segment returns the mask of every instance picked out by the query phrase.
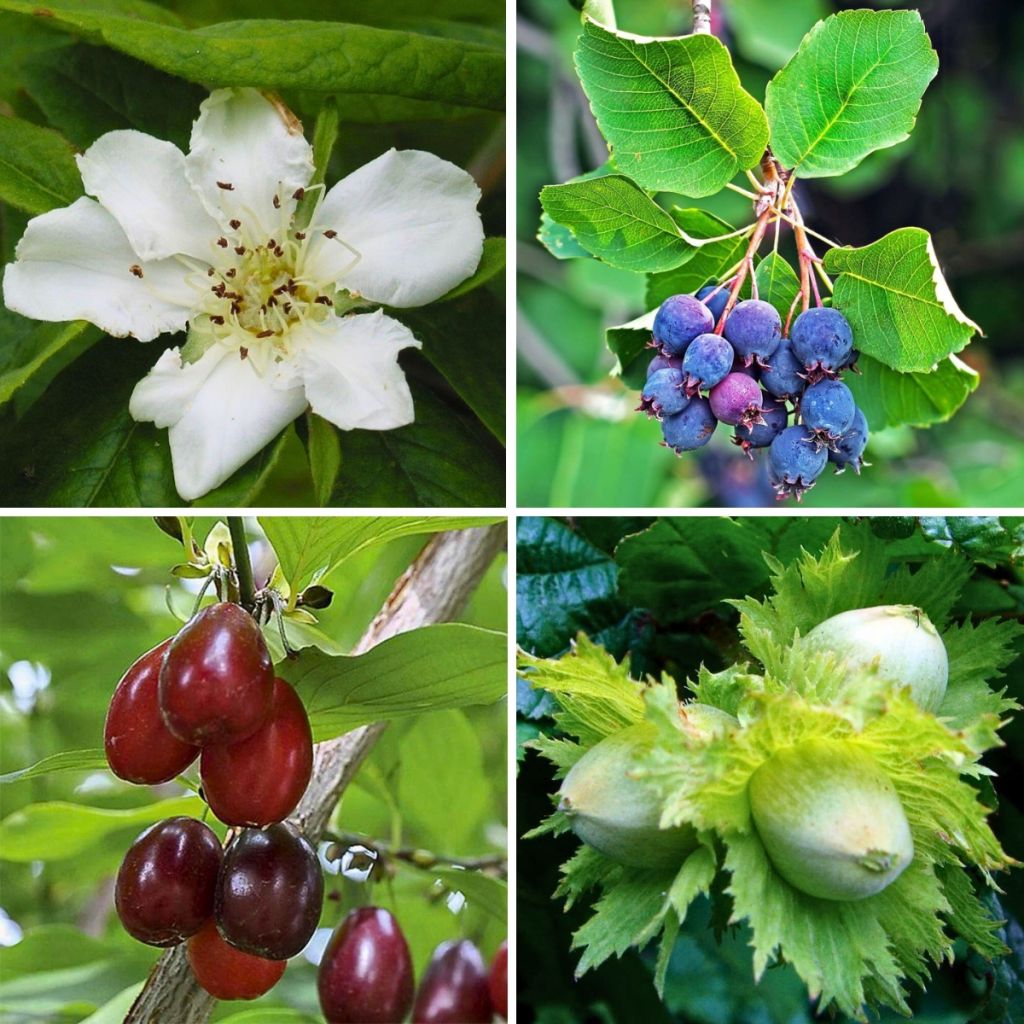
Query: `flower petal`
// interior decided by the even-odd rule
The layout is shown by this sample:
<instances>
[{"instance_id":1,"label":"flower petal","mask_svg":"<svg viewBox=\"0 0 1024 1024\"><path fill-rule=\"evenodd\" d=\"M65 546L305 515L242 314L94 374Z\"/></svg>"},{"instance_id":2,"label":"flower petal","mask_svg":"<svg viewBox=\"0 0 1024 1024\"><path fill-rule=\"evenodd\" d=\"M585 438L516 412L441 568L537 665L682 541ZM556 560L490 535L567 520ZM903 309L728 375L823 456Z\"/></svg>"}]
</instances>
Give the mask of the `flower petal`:
<instances>
[{"instance_id":1,"label":"flower petal","mask_svg":"<svg viewBox=\"0 0 1024 1024\"><path fill-rule=\"evenodd\" d=\"M460 168L428 152L391 150L339 181L328 193L316 216L315 229L333 229L344 242L358 251L361 260L345 273L353 258L350 250L321 234L309 242L307 274L317 281L333 281L374 301L398 307L422 306L444 294L473 273L480 262L484 234L477 206L481 194L472 177Z\"/></svg>"},{"instance_id":2,"label":"flower petal","mask_svg":"<svg viewBox=\"0 0 1024 1024\"><path fill-rule=\"evenodd\" d=\"M302 134L301 125L282 104L272 102L254 88L216 90L203 102L192 132L190 152L186 159L186 174L209 212L226 227L231 219L240 220L242 241L251 245L264 242L270 237L282 238L295 208L294 191L308 184L313 172L312 148ZM279 198L280 209L273 206L275 195Z\"/></svg>"},{"instance_id":3,"label":"flower petal","mask_svg":"<svg viewBox=\"0 0 1024 1024\"><path fill-rule=\"evenodd\" d=\"M97 198L119 223L137 254L144 259L161 259L180 252L209 262L215 251L215 241L220 233L219 224L207 214L185 176L185 156L172 144L133 130L121 130L104 134L77 160L86 191Z\"/></svg>"},{"instance_id":4,"label":"flower petal","mask_svg":"<svg viewBox=\"0 0 1024 1024\"><path fill-rule=\"evenodd\" d=\"M343 429L388 430L414 422L413 400L404 374L396 358L400 350L411 347L420 348L420 343L404 325L378 311L373 313L353 315L331 321L327 330L309 331L295 339L298 355L298 367L304 379L306 396L314 412Z\"/></svg>"},{"instance_id":5,"label":"flower petal","mask_svg":"<svg viewBox=\"0 0 1024 1024\"><path fill-rule=\"evenodd\" d=\"M52 322L85 319L116 337L129 335L148 342L163 333L182 330L198 293L186 280L191 271L175 258L150 262L138 257L115 219L94 200L83 196L68 207L53 210L32 219L16 249L16 261L6 267L3 283L4 300L8 308L30 318Z\"/></svg>"},{"instance_id":6,"label":"flower petal","mask_svg":"<svg viewBox=\"0 0 1024 1024\"><path fill-rule=\"evenodd\" d=\"M152 421L158 426L168 426L176 489L183 500L194 500L220 485L271 441L305 409L307 403L301 386L279 390L270 379L257 375L248 359L241 359L239 349L218 345L208 350L197 362L183 365L179 349L165 351L151 371L135 388L128 407L132 416L139 421Z\"/></svg>"}]
</instances>

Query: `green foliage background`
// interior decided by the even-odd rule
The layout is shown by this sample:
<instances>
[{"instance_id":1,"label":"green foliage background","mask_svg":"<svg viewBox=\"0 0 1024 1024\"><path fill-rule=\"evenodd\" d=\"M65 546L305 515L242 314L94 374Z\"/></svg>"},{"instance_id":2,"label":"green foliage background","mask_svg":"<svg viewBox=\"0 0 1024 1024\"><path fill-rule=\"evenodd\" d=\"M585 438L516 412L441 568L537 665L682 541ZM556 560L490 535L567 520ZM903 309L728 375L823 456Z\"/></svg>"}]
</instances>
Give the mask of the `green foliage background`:
<instances>
[{"instance_id":1,"label":"green foliage background","mask_svg":"<svg viewBox=\"0 0 1024 1024\"><path fill-rule=\"evenodd\" d=\"M504 4L499 0L439 0L427 12L407 0L384 4L313 0L284 4L263 0L58 0L50 6L3 0L0 10L0 252L8 263L30 215L71 203L82 191L73 156L109 130L132 128L172 141L186 151L192 122L209 87L243 85L276 90L301 119L308 139L326 98L337 97L339 132L326 169L328 186L392 147L427 150L475 173L484 193L480 208L489 242L472 287L447 301L396 314L425 345L401 357L416 401L416 424L392 432L338 431L315 416L301 418L219 488L197 502L208 507L251 506L501 506L504 492L504 70ZM164 337L150 345L108 337L88 325L38 324L0 306L0 488L10 506L164 507L181 504L173 486L166 431L132 421L127 396L166 346L182 344L184 337Z\"/></svg>"},{"instance_id":2,"label":"green foliage background","mask_svg":"<svg viewBox=\"0 0 1024 1024\"><path fill-rule=\"evenodd\" d=\"M744 597L762 598L771 590L764 551L790 567L803 549L818 557L839 525L844 528L845 548L856 549L858 532L869 532L885 546L891 565L917 566L956 551L967 558L972 574L952 612L952 620L1019 619L1024 615L1024 521L1010 518L880 518L869 521L837 518L576 517L571 521L525 516L517 525L517 640L521 648L540 657L557 657L581 630L618 659L629 656L631 675L695 679L702 663L713 673L749 658L740 643L737 611L723 602ZM700 900L687 916L669 964L663 1002L658 1000L653 981L657 945L610 960L576 980L573 975L581 954L569 951L573 934L592 916L591 900L584 898L566 912L552 896L560 878L558 869L580 846L572 834L519 841L519 961L535 968L520 974L520 1018L550 1024L586 1018L620 1024L811 1024L813 1017L804 986L789 967L773 967L755 987L747 928L729 928L723 906ZM928 1024L1014 1024L1024 1018L1024 882L1019 871L1001 872L998 882L1004 893L989 909L994 918L1008 920L1000 935L1012 953L991 965L959 944L956 962L936 971L925 992L914 991L914 1020ZM518 835L531 831L552 811L551 795L557 788L550 765L523 744L552 729L553 697L518 681ZM999 809L990 821L1010 857L1024 858L1024 819L1017 780L1024 765L1024 722L1018 713L1000 734L1006 746L985 754L984 764L995 772L994 793L985 788L985 804ZM1017 657L997 686L1019 701L1024 694L1018 640ZM894 1014L880 1018L887 1022L905 1019Z\"/></svg>"},{"instance_id":3,"label":"green foliage background","mask_svg":"<svg viewBox=\"0 0 1024 1024\"><path fill-rule=\"evenodd\" d=\"M130 662L178 628L166 604L187 616L195 597L195 581L176 580L167 571L181 557L181 547L146 518L5 518L0 525L0 775L59 752L101 747L106 710L112 690ZM119 1022L160 951L135 942L123 931L112 907L112 881L124 851L149 821L175 813L165 802L186 792L179 784L143 788L122 782L103 769L49 775L0 785L0 907L25 935L18 944L0 948L0 1021L21 1022ZM334 827L392 843L461 857L499 853L506 847L506 701L499 702L414 715L391 723L344 796ZM330 928L359 903L377 903L394 911L410 942L417 978L438 942L467 934L489 959L507 931L497 883L461 874L468 903L458 916L447 909L439 873L398 865L393 881L367 886L328 873L321 928ZM333 605L318 613L320 630L347 651L357 641L401 574L426 543L423 535L402 537L357 553L322 581L335 592ZM245 1008L266 1008L265 1024L319 1021L314 966L299 957L291 962L282 982L258 1003L218 1003L213 1020L231 1020ZM481 582L459 621L501 632L507 623L504 555L498 557ZM43 668L50 683L27 705L18 705L8 672L23 660ZM72 806L47 813L35 806L31 827L17 823L26 808L57 800ZM197 519L194 533L201 539L215 520ZM45 852L28 861L22 853L28 842ZM133 815L130 821L101 817L108 810ZM194 798L181 813L196 813Z\"/></svg>"},{"instance_id":4,"label":"green foliage background","mask_svg":"<svg viewBox=\"0 0 1024 1024\"><path fill-rule=\"evenodd\" d=\"M1019 426L1024 408L1024 367L1018 353L1017 277L1024 257L1020 242L1024 211L1018 193L1022 145L1020 96L1024 70L1018 55L1024 20L1013 4L988 7L984 18L958 18L951 4L802 1L781 6L760 0L718 0L712 7L725 23L725 35L744 88L761 100L769 77L790 58L807 29L836 10L860 7L919 9L941 62L938 77L928 88L911 140L871 155L855 171L840 177L801 182L799 196L808 224L844 245L863 246L898 228L916 224L932 232L939 259L959 306L986 331L963 355L982 376L979 388L951 420L924 430L899 428L873 433L867 455L873 466L862 475L826 473L805 500L811 507L1018 506L1024 499L1024 435ZM633 412L639 395L607 375L614 361L604 345L604 329L646 312L642 278L589 260L553 260L537 241L540 188L601 166L608 157L572 68L571 53L580 29L578 13L562 0L519 0L517 239L518 267L518 474L520 503L527 506L755 506L776 503L751 463L738 457L722 429L706 450L677 459L659 445L658 425ZM651 35L679 35L690 31L690 6L647 0L620 0L615 4L620 30ZM698 204L734 225L749 221L749 204L741 196L724 192Z\"/></svg>"}]
</instances>

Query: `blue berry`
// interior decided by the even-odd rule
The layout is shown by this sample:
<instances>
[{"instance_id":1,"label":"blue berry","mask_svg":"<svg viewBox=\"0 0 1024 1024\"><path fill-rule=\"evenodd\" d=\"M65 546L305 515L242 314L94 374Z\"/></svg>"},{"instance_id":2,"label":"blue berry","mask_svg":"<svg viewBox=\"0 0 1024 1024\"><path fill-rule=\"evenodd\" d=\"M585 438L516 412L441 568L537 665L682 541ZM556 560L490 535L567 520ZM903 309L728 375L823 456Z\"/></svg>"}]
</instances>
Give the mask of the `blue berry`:
<instances>
[{"instance_id":1,"label":"blue berry","mask_svg":"<svg viewBox=\"0 0 1024 1024\"><path fill-rule=\"evenodd\" d=\"M763 366L767 364L781 341L782 328L781 317L773 305L762 300L752 299L738 302L729 314L724 327L724 335L747 366L756 361Z\"/></svg>"},{"instance_id":2,"label":"blue berry","mask_svg":"<svg viewBox=\"0 0 1024 1024\"><path fill-rule=\"evenodd\" d=\"M707 305L711 311L716 324L724 310L729 298L729 289L725 287L719 288L715 283L703 287L696 293L696 297ZM716 292L709 302L708 297L712 292Z\"/></svg>"},{"instance_id":3,"label":"blue berry","mask_svg":"<svg viewBox=\"0 0 1024 1024\"><path fill-rule=\"evenodd\" d=\"M834 449L828 451L828 459L837 467L836 472L841 473L849 466L859 475L861 468L866 464L863 457L869 435L867 421L862 411L858 407L854 417L853 422L848 431L839 438Z\"/></svg>"},{"instance_id":4,"label":"blue berry","mask_svg":"<svg viewBox=\"0 0 1024 1024\"><path fill-rule=\"evenodd\" d=\"M688 346L682 362L683 389L691 397L718 384L731 370L735 355L732 346L722 337L712 333L698 335Z\"/></svg>"},{"instance_id":5,"label":"blue berry","mask_svg":"<svg viewBox=\"0 0 1024 1024\"><path fill-rule=\"evenodd\" d=\"M793 400L799 398L808 383L803 375L804 365L793 354L791 341L784 338L772 356L770 366L761 370L760 379L763 386L774 398Z\"/></svg>"},{"instance_id":6,"label":"blue berry","mask_svg":"<svg viewBox=\"0 0 1024 1024\"><path fill-rule=\"evenodd\" d=\"M829 307L811 307L799 315L793 324L791 335L793 353L801 362L808 378L812 383L825 377L835 377L848 362L853 346L852 330L847 320L839 311Z\"/></svg>"},{"instance_id":7,"label":"blue berry","mask_svg":"<svg viewBox=\"0 0 1024 1024\"><path fill-rule=\"evenodd\" d=\"M709 441L717 426L717 421L711 410L708 400L697 397L690 400L687 405L681 412L663 418L661 424L665 445L673 449L679 454L684 451L700 448Z\"/></svg>"},{"instance_id":8,"label":"blue berry","mask_svg":"<svg viewBox=\"0 0 1024 1024\"><path fill-rule=\"evenodd\" d=\"M768 447L777 435L786 428L788 421L788 412L784 403L767 397L763 400L762 411L764 423L749 426L741 424L736 426L732 440L734 444L739 445L752 461L754 459L751 449Z\"/></svg>"},{"instance_id":9,"label":"blue berry","mask_svg":"<svg viewBox=\"0 0 1024 1024\"><path fill-rule=\"evenodd\" d=\"M711 409L717 419L730 425L745 424L749 426L763 421L761 414L763 395L758 382L743 374L734 372L729 374L719 383L711 389L709 398Z\"/></svg>"},{"instance_id":10,"label":"blue berry","mask_svg":"<svg viewBox=\"0 0 1024 1024\"><path fill-rule=\"evenodd\" d=\"M815 445L813 433L804 425L794 425L785 428L774 439L769 446L769 469L771 482L779 497L794 496L799 502L804 492L812 487L828 462L826 450Z\"/></svg>"},{"instance_id":11,"label":"blue berry","mask_svg":"<svg viewBox=\"0 0 1024 1024\"><path fill-rule=\"evenodd\" d=\"M682 356L690 343L698 335L712 331L715 322L710 309L692 295L681 294L668 297L660 306L654 320L653 335L655 344L661 349L663 354L671 356Z\"/></svg>"},{"instance_id":12,"label":"blue berry","mask_svg":"<svg viewBox=\"0 0 1024 1024\"><path fill-rule=\"evenodd\" d=\"M664 415L669 415L681 412L686 406L688 399L682 390L683 379L681 371L670 367L654 370L648 378L641 396L641 403L637 410L647 412L649 416L654 416L660 419Z\"/></svg>"},{"instance_id":13,"label":"blue berry","mask_svg":"<svg viewBox=\"0 0 1024 1024\"><path fill-rule=\"evenodd\" d=\"M816 446L833 448L838 440L852 425L857 408L851 391L842 381L826 378L807 387L800 401L800 413L803 423L813 432Z\"/></svg>"},{"instance_id":14,"label":"blue berry","mask_svg":"<svg viewBox=\"0 0 1024 1024\"><path fill-rule=\"evenodd\" d=\"M680 369L683 361L677 357L666 356L659 354L651 359L647 369L647 377L649 378L656 370L666 368Z\"/></svg>"}]
</instances>

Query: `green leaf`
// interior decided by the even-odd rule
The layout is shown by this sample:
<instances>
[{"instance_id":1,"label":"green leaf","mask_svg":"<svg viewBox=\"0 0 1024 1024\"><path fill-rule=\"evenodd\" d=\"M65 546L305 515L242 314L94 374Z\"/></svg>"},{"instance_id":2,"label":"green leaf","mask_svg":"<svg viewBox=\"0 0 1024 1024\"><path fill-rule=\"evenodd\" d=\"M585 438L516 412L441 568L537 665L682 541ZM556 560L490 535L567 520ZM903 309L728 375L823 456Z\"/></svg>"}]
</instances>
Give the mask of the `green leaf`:
<instances>
[{"instance_id":1,"label":"green leaf","mask_svg":"<svg viewBox=\"0 0 1024 1024\"><path fill-rule=\"evenodd\" d=\"M40 214L53 209L69 205L83 194L81 177L74 159L74 147L56 131L38 126L14 117L0 115L0 199L31 214Z\"/></svg>"},{"instance_id":2,"label":"green leaf","mask_svg":"<svg viewBox=\"0 0 1024 1024\"><path fill-rule=\"evenodd\" d=\"M867 356L861 356L857 362L862 374L849 374L845 377L872 430L903 425L923 427L950 419L977 387L980 379L978 373L955 356L940 361L936 368L925 372L899 373Z\"/></svg>"},{"instance_id":3,"label":"green leaf","mask_svg":"<svg viewBox=\"0 0 1024 1024\"><path fill-rule=\"evenodd\" d=\"M504 504L504 450L471 412L411 380L416 418L415 424L390 431L353 430L341 434L342 470L332 496L332 504L355 508L390 507L498 507Z\"/></svg>"},{"instance_id":4,"label":"green leaf","mask_svg":"<svg viewBox=\"0 0 1024 1024\"><path fill-rule=\"evenodd\" d=\"M767 84L766 107L774 156L802 177L832 176L848 172L872 151L894 145L909 137L924 91L938 69L938 56L931 47L919 12L854 10L833 15L810 30L793 59Z\"/></svg>"},{"instance_id":5,"label":"green leaf","mask_svg":"<svg viewBox=\"0 0 1024 1024\"><path fill-rule=\"evenodd\" d=\"M646 299L647 308L655 309L670 295L695 292L707 282L720 280L741 258L749 241L741 236L702 245L688 261L676 269L663 273L650 275L647 280ZM674 207L670 212L674 220L687 235L696 238L712 238L731 233L735 229L725 221L700 209Z\"/></svg>"},{"instance_id":6,"label":"green leaf","mask_svg":"<svg viewBox=\"0 0 1024 1024\"><path fill-rule=\"evenodd\" d=\"M178 815L196 815L203 806L196 796L161 801L126 810L114 810L62 802L35 803L12 813L0 823L0 859L18 862L63 860L85 851L111 833L148 825L167 817Z\"/></svg>"},{"instance_id":7,"label":"green leaf","mask_svg":"<svg viewBox=\"0 0 1024 1024\"><path fill-rule=\"evenodd\" d=\"M704 34L680 38L649 40L612 32L588 20L576 48L576 67L603 135L608 140L616 167L646 190L676 192L695 197L715 194L739 172L758 164L768 141L768 126L763 109L741 86L726 49L716 37Z\"/></svg>"},{"instance_id":8,"label":"green leaf","mask_svg":"<svg viewBox=\"0 0 1024 1024\"><path fill-rule=\"evenodd\" d=\"M431 873L442 880L450 890L462 892L469 903L480 909L503 925L507 920L508 896L508 885L501 880L475 871L465 871L451 868L432 869Z\"/></svg>"},{"instance_id":9,"label":"green leaf","mask_svg":"<svg viewBox=\"0 0 1024 1024\"><path fill-rule=\"evenodd\" d=\"M670 270L692 257L696 250L683 238L673 219L630 179L621 175L609 175L582 182L544 187L540 195L544 210L552 220L567 227L582 247L611 266L636 272L653 272Z\"/></svg>"},{"instance_id":10,"label":"green leaf","mask_svg":"<svg viewBox=\"0 0 1024 1024\"><path fill-rule=\"evenodd\" d=\"M965 347L980 328L959 309L940 270L929 233L921 228L907 227L892 232L868 246L831 248L824 257L825 270L837 275L832 304L846 316L853 329L855 344L861 351L899 372L928 371L943 359Z\"/></svg>"},{"instance_id":11,"label":"green leaf","mask_svg":"<svg viewBox=\"0 0 1024 1024\"><path fill-rule=\"evenodd\" d=\"M260 524L272 546L293 594L297 593L311 582L325 579L347 560L360 552L404 536L425 535L443 531L482 526L502 520L494 517L304 517L269 516L261 518Z\"/></svg>"},{"instance_id":12,"label":"green leaf","mask_svg":"<svg viewBox=\"0 0 1024 1024\"><path fill-rule=\"evenodd\" d=\"M476 109L503 110L505 95L504 51L499 47L410 32L352 24L291 20L252 20L220 23L191 31L110 11L106 5L54 0L45 8L49 24L82 34L89 41L105 44L167 72L211 88L239 86L402 97ZM25 0L0 0L0 9L31 15L41 8Z\"/></svg>"},{"instance_id":13,"label":"green leaf","mask_svg":"<svg viewBox=\"0 0 1024 1024\"><path fill-rule=\"evenodd\" d=\"M333 657L314 649L307 649L294 661L277 668L297 689L307 709L316 741L332 738L363 724L445 709L492 703L506 694L507 638L503 633L455 623L428 626L397 635L361 655Z\"/></svg>"},{"instance_id":14,"label":"green leaf","mask_svg":"<svg viewBox=\"0 0 1024 1024\"><path fill-rule=\"evenodd\" d=\"M28 767L0 775L0 784L25 780L68 771L81 771L104 770L108 767L105 752L101 749L63 751L47 757Z\"/></svg>"},{"instance_id":15,"label":"green leaf","mask_svg":"<svg viewBox=\"0 0 1024 1024\"><path fill-rule=\"evenodd\" d=\"M776 252L772 252L759 263L755 272L755 277L760 299L771 303L777 310L785 324L794 300L799 291L799 278L789 263Z\"/></svg>"},{"instance_id":16,"label":"green leaf","mask_svg":"<svg viewBox=\"0 0 1024 1024\"><path fill-rule=\"evenodd\" d=\"M310 411L307 415L307 447L314 490L317 502L321 506L327 506L341 466L341 458L340 443L337 431L331 423Z\"/></svg>"},{"instance_id":17,"label":"green leaf","mask_svg":"<svg viewBox=\"0 0 1024 1024\"><path fill-rule=\"evenodd\" d=\"M457 298L486 284L505 270L506 262L506 242L504 238L496 237L484 239L482 256L479 264L473 275L457 285L436 302L444 302Z\"/></svg>"}]
</instances>

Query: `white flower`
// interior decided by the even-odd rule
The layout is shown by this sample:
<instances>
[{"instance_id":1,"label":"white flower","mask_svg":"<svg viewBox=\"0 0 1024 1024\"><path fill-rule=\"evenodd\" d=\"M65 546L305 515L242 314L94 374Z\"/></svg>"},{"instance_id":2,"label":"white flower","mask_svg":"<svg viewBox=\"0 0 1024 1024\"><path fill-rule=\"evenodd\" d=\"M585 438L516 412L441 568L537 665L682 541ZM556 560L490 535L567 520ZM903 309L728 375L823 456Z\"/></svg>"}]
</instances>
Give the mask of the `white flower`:
<instances>
[{"instance_id":1,"label":"white flower","mask_svg":"<svg viewBox=\"0 0 1024 1024\"><path fill-rule=\"evenodd\" d=\"M342 429L392 429L414 421L412 397L396 356L402 348L420 346L408 328L380 311L351 313L379 305L410 307L431 302L474 273L482 253L483 231L476 205L481 193L467 172L427 152L390 150L342 180L319 198L307 227L292 219L313 174L312 150L291 112L254 89L215 90L202 104L186 157L172 144L135 131L114 131L99 138L78 160L88 197L32 219L3 278L4 299L9 309L40 321L88 320L112 335L149 341L166 332L189 331L187 346L165 351L131 396L132 417L168 428L177 490L184 500L196 499L224 481L308 407Z\"/></svg>"}]
</instances>

